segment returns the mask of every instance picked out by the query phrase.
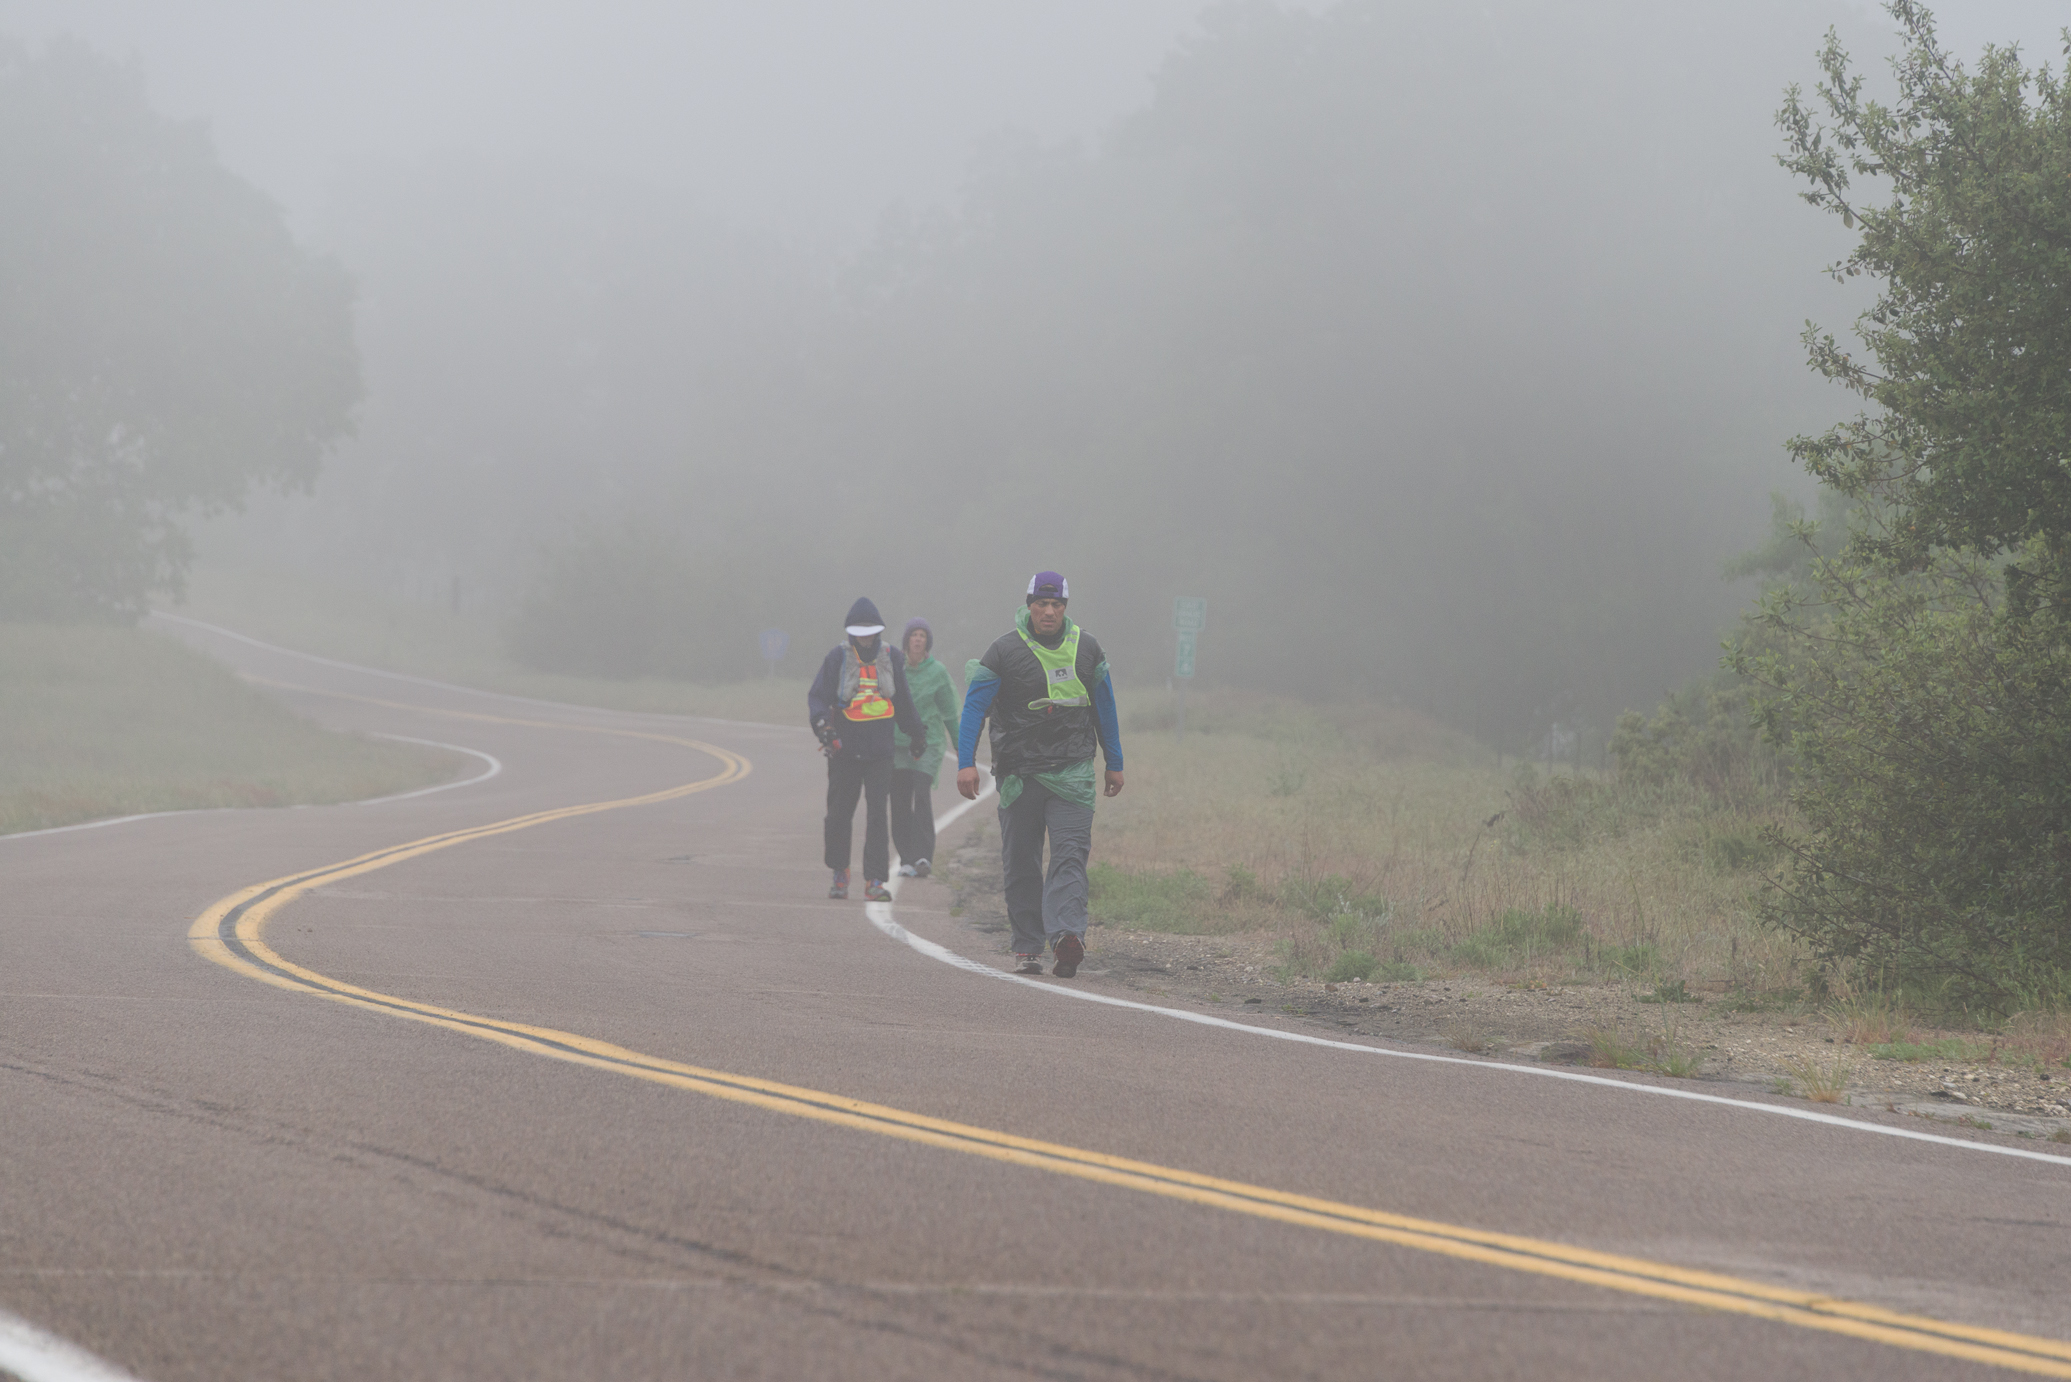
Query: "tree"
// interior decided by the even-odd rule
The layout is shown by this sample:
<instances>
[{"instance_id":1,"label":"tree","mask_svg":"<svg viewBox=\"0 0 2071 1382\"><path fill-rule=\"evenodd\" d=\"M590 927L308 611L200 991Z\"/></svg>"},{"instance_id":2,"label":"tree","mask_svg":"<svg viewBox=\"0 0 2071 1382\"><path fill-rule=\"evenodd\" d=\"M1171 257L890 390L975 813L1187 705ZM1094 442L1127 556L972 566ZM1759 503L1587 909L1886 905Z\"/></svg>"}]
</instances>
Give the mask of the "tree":
<instances>
[{"instance_id":1,"label":"tree","mask_svg":"<svg viewBox=\"0 0 2071 1382\"><path fill-rule=\"evenodd\" d=\"M0 616L22 618L138 617L152 591L179 590L190 557L181 515L235 508L255 482L308 487L329 447L348 433L361 386L352 334L350 282L340 267L297 248L276 205L220 165L202 126L165 121L149 109L139 72L108 62L77 41L59 41L38 57L18 45L0 45L0 337Z\"/></svg>"},{"instance_id":2,"label":"tree","mask_svg":"<svg viewBox=\"0 0 2071 1382\"><path fill-rule=\"evenodd\" d=\"M2024 70L2016 50L1988 49L1973 73L1939 49L1928 13L1909 0L1887 6L1904 31L1894 106L1870 101L1836 41L1822 53L1824 124L1793 89L1778 119L1789 142L1784 165L1812 184L1805 198L1861 233L1836 275L1873 277L1881 293L1856 324L1870 361L1813 328L1805 334L1814 367L1876 407L1793 448L1810 471L1854 505L1845 547L1822 556L1816 525L1799 525L1807 561L1765 596L1728 663L1763 688L1757 713L1767 735L1790 750L1802 830L1779 834L1792 859L1764 903L1771 921L1810 942L1821 959L1943 996L1953 1004L1998 1009L2071 997L2071 507L2071 101L2064 76ZM1854 178L1880 179L1887 200L1867 206L1851 186Z\"/></svg>"},{"instance_id":3,"label":"tree","mask_svg":"<svg viewBox=\"0 0 2071 1382\"><path fill-rule=\"evenodd\" d=\"M1861 540L1862 553L1897 568L1922 565L1936 548L1964 548L1990 556L2037 537L2060 572L2071 514L2071 87L2045 66L2029 73L2015 48L1987 48L1974 73L1940 50L1929 13L1913 0L1895 0L1886 7L1902 26L1906 47L1893 63L1899 96L1891 107L1864 98L1864 82L1832 34L1821 56L1823 124L1793 86L1779 118L1790 149L1782 163L1812 185L1803 198L1861 232L1855 251L1833 269L1837 277L1869 276L1883 285L1879 298L1857 321L1857 333L1876 361L1874 369L1831 335L1807 328L1813 367L1877 406L1817 438L1796 438L1792 451L1814 475L1852 498L1886 504L1904 520ZM1885 190L1882 205L1867 204L1856 195L1856 178L1874 178Z\"/></svg>"}]
</instances>

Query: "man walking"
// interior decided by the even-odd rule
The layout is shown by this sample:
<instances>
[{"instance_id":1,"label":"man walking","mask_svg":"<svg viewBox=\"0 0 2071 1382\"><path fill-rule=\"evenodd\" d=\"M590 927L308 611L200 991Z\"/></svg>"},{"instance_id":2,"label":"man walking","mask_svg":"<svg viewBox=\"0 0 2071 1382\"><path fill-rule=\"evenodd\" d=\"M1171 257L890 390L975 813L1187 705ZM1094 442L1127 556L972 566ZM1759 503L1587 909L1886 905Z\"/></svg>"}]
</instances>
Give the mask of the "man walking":
<instances>
[{"instance_id":1,"label":"man walking","mask_svg":"<svg viewBox=\"0 0 2071 1382\"><path fill-rule=\"evenodd\" d=\"M893 723L921 746L927 734L909 693L902 654L883 638L884 624L874 603L866 597L852 604L845 621L847 641L829 652L807 694L810 723L828 758L828 785L824 859L832 874L829 898L847 898L854 816L859 794L865 802L866 824L863 860L866 899L888 901L891 895L885 885L890 875L888 809L894 762Z\"/></svg>"},{"instance_id":2,"label":"man walking","mask_svg":"<svg viewBox=\"0 0 2071 1382\"><path fill-rule=\"evenodd\" d=\"M1095 803L1094 751L1097 744L1105 758L1105 795L1115 797L1125 785L1118 719L1108 666L1097 641L1067 617L1068 586L1062 574L1047 570L1032 577L1016 626L967 667L967 690L960 728L958 790L975 801L982 783L974 760L980 731L989 715L993 774L998 784L1005 892L1017 973L1040 973L1046 940L1055 953L1054 975L1073 977L1084 955L1088 888L1086 871ZM1042 867L1046 835L1051 856L1047 875Z\"/></svg>"}]
</instances>

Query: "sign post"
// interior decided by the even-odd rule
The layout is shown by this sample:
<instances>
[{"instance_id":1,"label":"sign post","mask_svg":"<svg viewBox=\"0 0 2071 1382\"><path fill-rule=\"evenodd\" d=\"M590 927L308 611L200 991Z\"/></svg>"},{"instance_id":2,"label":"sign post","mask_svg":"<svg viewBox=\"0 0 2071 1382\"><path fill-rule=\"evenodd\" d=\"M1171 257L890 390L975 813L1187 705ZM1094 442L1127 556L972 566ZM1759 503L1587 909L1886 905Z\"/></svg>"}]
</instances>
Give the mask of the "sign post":
<instances>
[{"instance_id":1,"label":"sign post","mask_svg":"<svg viewBox=\"0 0 2071 1382\"><path fill-rule=\"evenodd\" d=\"M788 635L782 629L765 629L759 636L759 644L761 655L769 666L769 677L774 678L777 664L788 650Z\"/></svg>"},{"instance_id":2,"label":"sign post","mask_svg":"<svg viewBox=\"0 0 2071 1382\"><path fill-rule=\"evenodd\" d=\"M1177 703L1175 723L1175 739L1183 735L1187 687L1195 672L1196 648L1197 637L1206 625L1206 598L1181 596L1175 599L1173 621L1176 637L1176 651L1174 676L1177 686Z\"/></svg>"}]
</instances>

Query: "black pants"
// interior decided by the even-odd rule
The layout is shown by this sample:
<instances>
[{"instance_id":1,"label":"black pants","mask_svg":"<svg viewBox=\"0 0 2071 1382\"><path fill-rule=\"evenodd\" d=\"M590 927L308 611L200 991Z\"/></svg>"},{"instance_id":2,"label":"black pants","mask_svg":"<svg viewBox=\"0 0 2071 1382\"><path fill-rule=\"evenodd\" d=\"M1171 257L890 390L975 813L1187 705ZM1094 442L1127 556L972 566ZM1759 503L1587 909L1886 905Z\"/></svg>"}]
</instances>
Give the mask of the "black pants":
<instances>
[{"instance_id":1,"label":"black pants","mask_svg":"<svg viewBox=\"0 0 2071 1382\"><path fill-rule=\"evenodd\" d=\"M932 860L936 839L932 801L932 784L925 773L896 768L892 775L890 810L892 839L901 860L909 865L921 860Z\"/></svg>"},{"instance_id":2,"label":"black pants","mask_svg":"<svg viewBox=\"0 0 2071 1382\"><path fill-rule=\"evenodd\" d=\"M863 760L844 753L828 759L828 791L825 824L825 865L831 869L845 869L850 866L854 811L860 794L867 810L862 870L866 880L884 881L889 878L888 800L894 768L890 757Z\"/></svg>"}]
</instances>

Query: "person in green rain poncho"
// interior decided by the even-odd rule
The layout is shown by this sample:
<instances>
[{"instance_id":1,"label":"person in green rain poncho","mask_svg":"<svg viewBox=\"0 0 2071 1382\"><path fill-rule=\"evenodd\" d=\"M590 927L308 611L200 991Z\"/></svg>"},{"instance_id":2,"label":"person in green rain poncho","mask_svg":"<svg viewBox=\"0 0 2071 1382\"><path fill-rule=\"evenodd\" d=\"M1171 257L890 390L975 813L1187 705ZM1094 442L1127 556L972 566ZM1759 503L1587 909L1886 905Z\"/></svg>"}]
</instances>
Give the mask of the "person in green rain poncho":
<instances>
[{"instance_id":1,"label":"person in green rain poncho","mask_svg":"<svg viewBox=\"0 0 2071 1382\"><path fill-rule=\"evenodd\" d=\"M975 759L980 732L989 717L993 775L999 787L1004 886L1017 973L1040 973L1045 947L1055 952L1054 975L1073 977L1083 959L1088 910L1087 868L1096 795L1093 759L1096 745L1105 757L1104 794L1112 798L1124 788L1123 759L1110 669L1096 639L1067 617L1068 585L1061 573L1045 570L1032 578L1014 629L966 666L967 688L958 736L958 790L975 801L982 783ZM1042 866L1046 836L1050 859L1047 874Z\"/></svg>"},{"instance_id":2,"label":"person in green rain poncho","mask_svg":"<svg viewBox=\"0 0 2071 1382\"><path fill-rule=\"evenodd\" d=\"M916 617L906 622L902 636L906 676L913 702L926 728L923 749L915 754L912 738L895 726L894 770L890 801L890 825L893 843L901 860L897 873L906 877L929 877L936 840L932 796L944 750L955 739L958 725L958 699L947 668L931 656L933 633L927 620Z\"/></svg>"}]
</instances>

